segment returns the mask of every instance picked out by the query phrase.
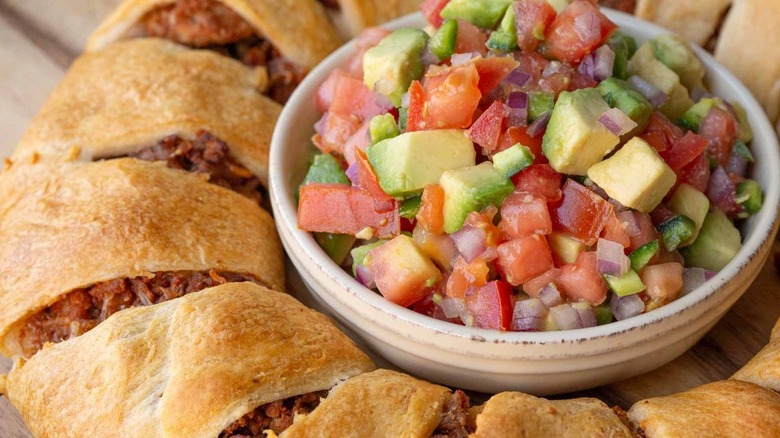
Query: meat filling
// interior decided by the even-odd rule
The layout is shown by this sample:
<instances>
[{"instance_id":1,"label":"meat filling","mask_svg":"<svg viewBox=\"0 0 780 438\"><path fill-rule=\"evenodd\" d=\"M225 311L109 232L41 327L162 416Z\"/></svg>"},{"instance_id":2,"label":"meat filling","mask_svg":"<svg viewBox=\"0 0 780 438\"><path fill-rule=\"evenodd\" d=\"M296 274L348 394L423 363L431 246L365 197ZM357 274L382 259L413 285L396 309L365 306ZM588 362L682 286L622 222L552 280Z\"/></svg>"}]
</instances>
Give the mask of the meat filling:
<instances>
[{"instance_id":1,"label":"meat filling","mask_svg":"<svg viewBox=\"0 0 780 438\"><path fill-rule=\"evenodd\" d=\"M443 411L441 421L433 433L431 438L467 438L469 434L475 432L472 430L468 430L467 421L470 404L470 400L466 394L460 390L456 390L450 397Z\"/></svg>"},{"instance_id":2,"label":"meat filling","mask_svg":"<svg viewBox=\"0 0 780 438\"><path fill-rule=\"evenodd\" d=\"M293 419L296 414L307 414L313 411L319 404L321 399L327 396L328 391L320 391L305 394L265 404L258 407L233 423L220 433L219 438L259 438L267 436L262 432L269 429L278 435L292 425Z\"/></svg>"},{"instance_id":3,"label":"meat filling","mask_svg":"<svg viewBox=\"0 0 780 438\"><path fill-rule=\"evenodd\" d=\"M636 8L637 0L599 0L599 4L602 6L622 11L631 14L633 14Z\"/></svg>"},{"instance_id":4,"label":"meat filling","mask_svg":"<svg viewBox=\"0 0 780 438\"><path fill-rule=\"evenodd\" d=\"M155 144L144 148L129 156L146 161L165 161L168 167L206 175L211 183L230 189L262 204L263 198L263 188L259 180L247 169L239 164L230 156L227 144L205 131L199 131L194 140L186 140L176 135L169 136L160 140Z\"/></svg>"},{"instance_id":5,"label":"meat filling","mask_svg":"<svg viewBox=\"0 0 780 438\"><path fill-rule=\"evenodd\" d=\"M57 302L28 318L20 329L19 339L24 355L30 357L42 348L45 343L50 342L56 343L85 333L116 312L127 308L151 305L177 298L210 287L230 282L257 281L255 277L250 275L212 271L206 272L180 271L176 272L159 272L150 277L121 278L95 284L86 288L74 290L63 297Z\"/></svg>"},{"instance_id":6,"label":"meat filling","mask_svg":"<svg viewBox=\"0 0 780 438\"><path fill-rule=\"evenodd\" d=\"M336 10L340 10L340 7L339 0L319 0L320 3L326 8Z\"/></svg>"},{"instance_id":7,"label":"meat filling","mask_svg":"<svg viewBox=\"0 0 780 438\"><path fill-rule=\"evenodd\" d=\"M256 34L252 26L230 8L215 0L179 0L172 5L155 9L140 20L146 36L165 38L191 47L211 49L238 60L249 66L267 68L269 80L268 96L280 103L284 104L305 75L305 71L284 58L269 41ZM327 5L335 0L324 0Z\"/></svg>"}]
</instances>

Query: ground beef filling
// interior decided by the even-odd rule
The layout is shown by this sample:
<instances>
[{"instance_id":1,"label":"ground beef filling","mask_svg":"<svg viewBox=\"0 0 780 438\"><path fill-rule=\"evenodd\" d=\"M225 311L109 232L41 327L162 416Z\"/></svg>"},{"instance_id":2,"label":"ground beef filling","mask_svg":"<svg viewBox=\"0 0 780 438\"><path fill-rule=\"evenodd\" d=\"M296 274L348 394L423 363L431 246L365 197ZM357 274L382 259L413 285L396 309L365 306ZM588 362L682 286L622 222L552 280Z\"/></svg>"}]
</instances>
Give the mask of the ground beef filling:
<instances>
[{"instance_id":1,"label":"ground beef filling","mask_svg":"<svg viewBox=\"0 0 780 438\"><path fill-rule=\"evenodd\" d=\"M293 419L296 414L307 414L313 411L319 404L321 399L327 397L328 391L320 391L305 394L265 404L258 407L233 423L220 433L219 438L261 438L267 436L262 432L269 429L278 434L282 432L292 425Z\"/></svg>"},{"instance_id":2,"label":"ground beef filling","mask_svg":"<svg viewBox=\"0 0 780 438\"><path fill-rule=\"evenodd\" d=\"M456 390L449 398L443 412L441 421L433 433L431 438L467 438L469 434L475 431L469 430L467 424L468 413L470 405L470 401L467 395L460 390Z\"/></svg>"},{"instance_id":3,"label":"ground beef filling","mask_svg":"<svg viewBox=\"0 0 780 438\"><path fill-rule=\"evenodd\" d=\"M326 8L334 10L340 10L340 7L339 0L319 0L320 3Z\"/></svg>"},{"instance_id":4,"label":"ground beef filling","mask_svg":"<svg viewBox=\"0 0 780 438\"><path fill-rule=\"evenodd\" d=\"M172 5L155 9L142 18L140 23L144 30L146 36L165 38L191 47L211 49L238 60L247 65L255 67L267 67L269 78L268 96L280 103L284 104L305 75L305 71L284 58L273 46L270 42L257 36L252 26L230 8L215 0L179 0ZM327 4L334 3L334 0L323 0Z\"/></svg>"},{"instance_id":5,"label":"ground beef filling","mask_svg":"<svg viewBox=\"0 0 780 438\"><path fill-rule=\"evenodd\" d=\"M50 306L27 319L20 330L19 339L24 355L30 357L41 349L46 342L59 342L83 334L118 311L128 308L151 305L177 298L210 287L230 282L257 281L254 276L212 270L208 272L197 272L187 271L155 273L153 277L120 278L95 284L89 287L72 291Z\"/></svg>"},{"instance_id":6,"label":"ground beef filling","mask_svg":"<svg viewBox=\"0 0 780 438\"><path fill-rule=\"evenodd\" d=\"M599 0L599 4L606 7L622 11L631 14L633 14L636 8L637 0Z\"/></svg>"},{"instance_id":7,"label":"ground beef filling","mask_svg":"<svg viewBox=\"0 0 780 438\"><path fill-rule=\"evenodd\" d=\"M254 200L260 205L263 200L263 188L259 180L247 169L239 164L230 156L227 144L205 131L199 131L194 140L186 140L176 135L171 135L160 140L155 144L144 148L129 156L146 161L165 161L168 167L206 175L211 183L230 189Z\"/></svg>"}]
</instances>

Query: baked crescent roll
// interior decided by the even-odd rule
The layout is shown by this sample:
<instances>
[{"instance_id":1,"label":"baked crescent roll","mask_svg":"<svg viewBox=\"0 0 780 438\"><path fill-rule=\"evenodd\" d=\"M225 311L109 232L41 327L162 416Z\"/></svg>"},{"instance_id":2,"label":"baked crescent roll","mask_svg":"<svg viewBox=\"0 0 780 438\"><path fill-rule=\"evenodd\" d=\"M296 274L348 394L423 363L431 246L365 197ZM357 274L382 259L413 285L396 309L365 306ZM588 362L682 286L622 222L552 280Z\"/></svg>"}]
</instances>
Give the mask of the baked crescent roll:
<instances>
[{"instance_id":1,"label":"baked crescent roll","mask_svg":"<svg viewBox=\"0 0 780 438\"><path fill-rule=\"evenodd\" d=\"M344 37L349 38L357 36L364 28L380 25L399 17L420 10L421 0L318 0L324 5L327 11L337 24Z\"/></svg>"},{"instance_id":2,"label":"baked crescent roll","mask_svg":"<svg viewBox=\"0 0 780 438\"><path fill-rule=\"evenodd\" d=\"M466 419L468 412L468 397L460 391L452 393L447 388L420 380L404 374L388 370L378 370L373 372L354 377L332 389L326 399L310 414L296 418L292 426L281 434L281 438L330 437L378 438L383 437L418 437L443 436L466 437Z\"/></svg>"},{"instance_id":3,"label":"baked crescent roll","mask_svg":"<svg viewBox=\"0 0 780 438\"><path fill-rule=\"evenodd\" d=\"M548 400L517 392L504 392L494 396L482 407L477 409L476 424L476 431L471 437L476 438L569 437L621 437L632 438L628 428L610 408L598 399L590 398L580 398L568 400Z\"/></svg>"},{"instance_id":4,"label":"baked crescent roll","mask_svg":"<svg viewBox=\"0 0 780 438\"><path fill-rule=\"evenodd\" d=\"M744 438L776 437L780 436L780 395L772 391L750 383L732 380L710 383L679 394L642 400L633 405L628 413L629 420L642 430L646 438L667 437L684 438L717 437Z\"/></svg>"},{"instance_id":5,"label":"baked crescent roll","mask_svg":"<svg viewBox=\"0 0 780 438\"><path fill-rule=\"evenodd\" d=\"M280 431L290 423L295 412L305 412L320 403L311 393L327 390L342 380L374 369L370 359L362 352L324 316L307 308L290 296L250 283L234 283L215 287L172 301L149 307L129 309L116 314L87 334L46 348L27 361L19 360L7 378L7 394L37 437L224 437L236 435L260 436L263 428Z\"/></svg>"},{"instance_id":6,"label":"baked crescent roll","mask_svg":"<svg viewBox=\"0 0 780 438\"><path fill-rule=\"evenodd\" d=\"M764 108L772 122L776 122L780 113L780 36L777 26L780 21L780 4L775 0L735 0L730 12L724 23L715 51L716 59L732 71L751 91Z\"/></svg>"},{"instance_id":7,"label":"baked crescent roll","mask_svg":"<svg viewBox=\"0 0 780 438\"><path fill-rule=\"evenodd\" d=\"M773 329L770 338L771 341L780 340L780 319L779 319Z\"/></svg>"},{"instance_id":8,"label":"baked crescent roll","mask_svg":"<svg viewBox=\"0 0 780 438\"><path fill-rule=\"evenodd\" d=\"M93 160L133 155L146 159L163 159L171 165L211 175L217 183L246 192L257 191L257 180L267 183L268 154L272 132L281 110L279 105L259 93L266 81L262 71L254 70L209 51L195 51L161 39L141 39L117 43L101 51L86 54L78 58L31 123L12 157L16 162L53 158L61 161L70 159ZM180 147L188 142L201 146L182 151ZM221 144L217 151L207 143L215 140ZM200 160L192 156L205 149Z\"/></svg>"},{"instance_id":9,"label":"baked crescent roll","mask_svg":"<svg viewBox=\"0 0 780 438\"><path fill-rule=\"evenodd\" d=\"M153 163L130 159L118 159L96 163L74 163L13 166L0 176L0 315L0 351L7 356L24 353L28 357L48 341L55 342L82 333L120 309L163 301L224 282L251 280L274 289L283 290L284 279L282 250L270 215L248 199L223 188L205 182L199 177Z\"/></svg>"},{"instance_id":10,"label":"baked crescent roll","mask_svg":"<svg viewBox=\"0 0 780 438\"><path fill-rule=\"evenodd\" d=\"M101 49L118 40L145 36L166 38L191 47L209 48L238 59L250 65L267 68L270 81L270 95L276 100L284 103L305 74L341 44L336 31L329 21L322 6L314 0L125 0L98 28L89 39L87 45L88 51Z\"/></svg>"},{"instance_id":11,"label":"baked crescent roll","mask_svg":"<svg viewBox=\"0 0 780 438\"><path fill-rule=\"evenodd\" d=\"M759 352L742 368L732 376L732 379L750 382L775 391L780 393L780 321L779 319L773 331L769 344Z\"/></svg>"},{"instance_id":12,"label":"baked crescent roll","mask_svg":"<svg viewBox=\"0 0 780 438\"><path fill-rule=\"evenodd\" d=\"M733 0L638 0L635 13L638 17L654 22L675 32L690 41L703 47L715 33L719 23L731 4Z\"/></svg>"}]
</instances>

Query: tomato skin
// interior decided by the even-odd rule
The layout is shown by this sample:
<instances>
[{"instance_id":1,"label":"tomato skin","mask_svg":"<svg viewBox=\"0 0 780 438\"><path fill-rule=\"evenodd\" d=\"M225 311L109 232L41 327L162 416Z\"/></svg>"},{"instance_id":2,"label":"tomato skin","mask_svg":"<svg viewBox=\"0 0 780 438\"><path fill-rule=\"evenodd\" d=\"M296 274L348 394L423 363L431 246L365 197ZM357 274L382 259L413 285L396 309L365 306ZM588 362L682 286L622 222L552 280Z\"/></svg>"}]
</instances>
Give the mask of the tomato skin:
<instances>
[{"instance_id":1,"label":"tomato skin","mask_svg":"<svg viewBox=\"0 0 780 438\"><path fill-rule=\"evenodd\" d=\"M587 55L605 42L618 27L599 11L598 7L587 1L581 0L575 0L559 13L545 33L549 53L556 58L570 64L577 64ZM576 28L576 20L593 20L593 31L586 35L581 35Z\"/></svg>"},{"instance_id":2,"label":"tomato skin","mask_svg":"<svg viewBox=\"0 0 780 438\"><path fill-rule=\"evenodd\" d=\"M315 104L318 110L323 113L328 111L333 101L336 85L340 77L348 74L344 70L337 69L330 73L324 82L320 86L317 91L315 99Z\"/></svg>"},{"instance_id":3,"label":"tomato skin","mask_svg":"<svg viewBox=\"0 0 780 438\"><path fill-rule=\"evenodd\" d=\"M659 152L671 149L673 145L683 137L684 133L681 128L675 125L660 112L656 111L651 114L647 127L644 132L638 136L645 140Z\"/></svg>"},{"instance_id":4,"label":"tomato skin","mask_svg":"<svg viewBox=\"0 0 780 438\"><path fill-rule=\"evenodd\" d=\"M464 298L470 287L480 287L487 283L487 281L490 269L484 259L478 258L470 263L466 262L462 257L458 257L455 262L452 272L448 278L445 291L448 297L457 298Z\"/></svg>"},{"instance_id":5,"label":"tomato skin","mask_svg":"<svg viewBox=\"0 0 780 438\"><path fill-rule=\"evenodd\" d=\"M475 293L468 294L466 297L466 303L470 312L474 318L474 325L480 328L509 331L511 328L513 313L513 291L511 285L502 281L492 281L479 288Z\"/></svg>"},{"instance_id":6,"label":"tomato skin","mask_svg":"<svg viewBox=\"0 0 780 438\"><path fill-rule=\"evenodd\" d=\"M695 160L707 149L709 142L707 138L689 131L680 139L673 144L671 148L661 152L660 155L673 170L678 171Z\"/></svg>"},{"instance_id":7,"label":"tomato skin","mask_svg":"<svg viewBox=\"0 0 780 438\"><path fill-rule=\"evenodd\" d=\"M492 105L484 112L478 118L467 131L467 134L471 140L486 149L491 150L495 150L498 146L499 138L502 132L508 108L505 104L499 101L494 101Z\"/></svg>"},{"instance_id":8,"label":"tomato skin","mask_svg":"<svg viewBox=\"0 0 780 438\"><path fill-rule=\"evenodd\" d=\"M704 153L698 156L695 160L677 171L678 179L678 185L681 183L686 183L702 192L706 192L711 173L709 162Z\"/></svg>"},{"instance_id":9,"label":"tomato skin","mask_svg":"<svg viewBox=\"0 0 780 438\"><path fill-rule=\"evenodd\" d=\"M415 116L412 120L415 129L466 129L472 124L473 115L477 108L482 96L478 88L479 76L474 63L467 63L462 65L451 67L447 69L425 77L423 84L425 91L425 101L422 106L416 106L414 110ZM416 99L420 96L410 95L410 113L412 113L412 98ZM412 92L419 95L419 89Z\"/></svg>"},{"instance_id":10,"label":"tomato skin","mask_svg":"<svg viewBox=\"0 0 780 438\"><path fill-rule=\"evenodd\" d=\"M383 191L380 185L377 177L365 153L358 149L356 152L356 160L358 164L358 180L360 184L360 189L364 191L374 199L374 209L379 213L386 213L397 207L397 202Z\"/></svg>"},{"instance_id":11,"label":"tomato skin","mask_svg":"<svg viewBox=\"0 0 780 438\"><path fill-rule=\"evenodd\" d=\"M539 275L553 267L552 255L545 237L538 235L528 236L528 237L512 239L498 246L498 262L504 274L507 281L512 285L517 286Z\"/></svg>"},{"instance_id":12,"label":"tomato skin","mask_svg":"<svg viewBox=\"0 0 780 438\"><path fill-rule=\"evenodd\" d=\"M412 82L408 91L410 99L407 115L406 132L411 132L420 131L425 129L425 122L423 116L423 112L425 104L425 91L420 82L416 80Z\"/></svg>"},{"instance_id":13,"label":"tomato skin","mask_svg":"<svg viewBox=\"0 0 780 438\"><path fill-rule=\"evenodd\" d=\"M557 284L560 290L564 293L571 299L578 301L586 301L594 305L600 305L605 301L607 293L607 286L598 271L596 252L581 252L578 256L575 264L566 265L561 269Z\"/></svg>"},{"instance_id":14,"label":"tomato skin","mask_svg":"<svg viewBox=\"0 0 780 438\"><path fill-rule=\"evenodd\" d=\"M544 35L546 29L554 20L557 14L550 4L545 0L523 0L525 1L513 3L517 34L517 43L519 48L524 52L535 52L541 41L534 35Z\"/></svg>"},{"instance_id":15,"label":"tomato skin","mask_svg":"<svg viewBox=\"0 0 780 438\"><path fill-rule=\"evenodd\" d=\"M396 236L400 233L400 223L397 206L388 212L376 212L375 207L375 198L364 191L353 187L337 184L311 184L301 187L298 211L298 227L303 230L311 232L324 232L353 235L368 227L375 228L375 235L380 238L388 238Z\"/></svg>"},{"instance_id":16,"label":"tomato skin","mask_svg":"<svg viewBox=\"0 0 780 438\"><path fill-rule=\"evenodd\" d=\"M456 43L455 53L469 53L476 52L484 56L488 53L486 45L488 36L484 33L476 26L467 21L458 18L458 31Z\"/></svg>"},{"instance_id":17,"label":"tomato skin","mask_svg":"<svg viewBox=\"0 0 780 438\"><path fill-rule=\"evenodd\" d=\"M358 117L329 112L326 112L315 126L317 133L313 136L312 140L316 147L324 153L336 152L344 154L344 145L360 128L362 124Z\"/></svg>"},{"instance_id":18,"label":"tomato skin","mask_svg":"<svg viewBox=\"0 0 780 438\"><path fill-rule=\"evenodd\" d=\"M482 94L486 95L500 84L502 80L518 66L519 62L509 57L493 57L491 58L477 58L471 61L475 66L479 75L479 89Z\"/></svg>"},{"instance_id":19,"label":"tomato skin","mask_svg":"<svg viewBox=\"0 0 780 438\"><path fill-rule=\"evenodd\" d=\"M622 223L618 220L617 216L613 210L609 216L600 237L620 244L625 248L629 247L631 243L630 237Z\"/></svg>"},{"instance_id":20,"label":"tomato skin","mask_svg":"<svg viewBox=\"0 0 780 438\"><path fill-rule=\"evenodd\" d=\"M613 210L612 206L605 200L590 190L575 181L568 179L562 190L563 195L561 201L551 208L551 215L555 229L565 231L571 234L577 239L590 246L595 244Z\"/></svg>"},{"instance_id":21,"label":"tomato skin","mask_svg":"<svg viewBox=\"0 0 780 438\"><path fill-rule=\"evenodd\" d=\"M424 0L420 7L421 7L422 13L426 20L436 28L440 27L444 20L443 19L440 14L442 10L446 7L450 0Z\"/></svg>"},{"instance_id":22,"label":"tomato skin","mask_svg":"<svg viewBox=\"0 0 780 438\"><path fill-rule=\"evenodd\" d=\"M557 172L548 164L533 164L512 177L512 180L515 185L517 191L530 193L545 199L548 203L560 200L562 196L561 186L563 175Z\"/></svg>"},{"instance_id":23,"label":"tomato skin","mask_svg":"<svg viewBox=\"0 0 780 438\"><path fill-rule=\"evenodd\" d=\"M544 199L525 192L513 192L503 203L501 209L501 221L499 225L502 232L512 237L517 238L524 237L536 234L546 235L552 233L552 223L547 205Z\"/></svg>"},{"instance_id":24,"label":"tomato skin","mask_svg":"<svg viewBox=\"0 0 780 438\"><path fill-rule=\"evenodd\" d=\"M710 144L707 150L708 154L713 157L719 165L725 166L728 160L733 145L737 137L737 123L733 115L727 111L714 106L703 120L699 130L699 134L708 139Z\"/></svg>"},{"instance_id":25,"label":"tomato skin","mask_svg":"<svg viewBox=\"0 0 780 438\"><path fill-rule=\"evenodd\" d=\"M544 155L542 149L543 133L538 134L535 138L527 134L527 127L510 126L499 138L497 148L494 152L499 152L509 148L518 143L529 148L529 149L534 155L534 164L545 164L549 162Z\"/></svg>"},{"instance_id":26,"label":"tomato skin","mask_svg":"<svg viewBox=\"0 0 780 438\"><path fill-rule=\"evenodd\" d=\"M523 289L531 298L539 298L541 290L550 283L556 283L560 273L560 269L556 268L551 268L551 269L532 279L522 284Z\"/></svg>"},{"instance_id":27,"label":"tomato skin","mask_svg":"<svg viewBox=\"0 0 780 438\"><path fill-rule=\"evenodd\" d=\"M424 229L430 233L439 234L443 234L444 220L443 212L444 198L444 192L440 185L432 184L425 187L422 195L420 209L416 217L417 221Z\"/></svg>"},{"instance_id":28,"label":"tomato skin","mask_svg":"<svg viewBox=\"0 0 780 438\"><path fill-rule=\"evenodd\" d=\"M357 116L362 121L370 120L373 116L387 113L393 107L389 101L370 90L361 80L353 78L347 75L339 75L336 81L334 95L330 108L330 112L345 115Z\"/></svg>"}]
</instances>

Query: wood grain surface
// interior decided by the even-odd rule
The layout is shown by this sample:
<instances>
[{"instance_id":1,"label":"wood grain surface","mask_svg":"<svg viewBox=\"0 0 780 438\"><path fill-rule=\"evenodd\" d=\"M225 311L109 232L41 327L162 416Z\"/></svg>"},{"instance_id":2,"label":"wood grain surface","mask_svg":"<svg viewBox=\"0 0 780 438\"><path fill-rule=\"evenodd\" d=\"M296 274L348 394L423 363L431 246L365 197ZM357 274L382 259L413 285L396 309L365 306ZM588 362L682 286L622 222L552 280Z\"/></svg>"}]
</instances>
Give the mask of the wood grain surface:
<instances>
[{"instance_id":1,"label":"wood grain surface","mask_svg":"<svg viewBox=\"0 0 780 438\"><path fill-rule=\"evenodd\" d=\"M9 155L31 118L63 75L68 65L81 50L89 33L119 0L0 0L0 157ZM639 399L678 392L715 380L728 378L762 348L768 339L771 328L780 314L780 284L771 259L748 292L702 341L678 359L652 373L601 388L576 394L600 397L605 402L626 408ZM18 415L4 398L0 396L0 438L30 437ZM6 372L11 363L0 356L0 373ZM302 283L291 277L290 287L300 288Z\"/></svg>"}]
</instances>

